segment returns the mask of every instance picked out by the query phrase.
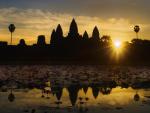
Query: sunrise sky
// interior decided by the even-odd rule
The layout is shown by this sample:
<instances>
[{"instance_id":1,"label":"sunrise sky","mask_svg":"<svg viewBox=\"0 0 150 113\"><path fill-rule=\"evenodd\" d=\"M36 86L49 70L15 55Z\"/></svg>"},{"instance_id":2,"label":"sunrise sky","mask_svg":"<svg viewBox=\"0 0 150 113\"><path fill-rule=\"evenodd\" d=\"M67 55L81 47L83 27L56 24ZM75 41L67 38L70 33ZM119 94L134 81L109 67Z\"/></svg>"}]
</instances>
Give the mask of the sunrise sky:
<instances>
[{"instance_id":1,"label":"sunrise sky","mask_svg":"<svg viewBox=\"0 0 150 113\"><path fill-rule=\"evenodd\" d=\"M78 24L80 34L83 34L84 31L87 30L90 36L95 25L97 25L100 31L101 36L104 35L110 35L113 40L129 41L133 38L135 38L135 34L133 30L134 25L138 24L141 28L140 32L139 37L145 39L150 39L150 33L149 35L150 27L150 16L149 12L150 10L149 3L150 5L150 0L0 0L0 41L6 41L10 42L10 34L8 30L8 25L13 22L17 28L13 36L13 44L17 44L21 38L24 38L28 44L36 43L37 36L41 34L46 36L47 43L49 42L52 29L56 28L57 24L61 24L64 31L64 36L66 36L68 32L70 23L73 17L75 18Z\"/></svg>"}]
</instances>

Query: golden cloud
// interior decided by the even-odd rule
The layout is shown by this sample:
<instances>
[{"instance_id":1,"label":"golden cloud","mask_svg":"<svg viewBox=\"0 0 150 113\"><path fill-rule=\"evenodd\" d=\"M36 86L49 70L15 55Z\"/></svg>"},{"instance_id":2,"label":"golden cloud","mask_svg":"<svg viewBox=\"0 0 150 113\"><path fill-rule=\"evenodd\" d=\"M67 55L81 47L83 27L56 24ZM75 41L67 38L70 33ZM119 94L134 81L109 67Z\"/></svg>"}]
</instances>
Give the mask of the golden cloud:
<instances>
[{"instance_id":1,"label":"golden cloud","mask_svg":"<svg viewBox=\"0 0 150 113\"><path fill-rule=\"evenodd\" d=\"M134 24L129 20L124 18L118 18L120 19L114 18L109 18L105 20L103 20L99 17L81 16L77 16L69 14L52 13L52 12L48 10L32 9L27 9L9 8L2 8L4 9L0 9L0 27L1 25L0 32L0 36L1 40L5 41L9 41L10 35L8 29L8 25L13 22L16 26L16 30L14 34L14 44L17 44L21 38L24 38L28 44L31 44L36 43L37 37L38 35L42 34L46 36L46 40L48 44L49 43L51 32L54 28L56 28L58 24L61 24L64 32L65 37L66 36L68 32L70 23L73 17L75 18L78 24L80 34L83 34L84 31L87 30L90 36L95 25L98 26L101 35L107 34L108 35L112 36L113 39L120 38L120 40L129 40L133 38L134 38L134 34L133 29ZM150 28L148 25L142 25L141 23L142 28L146 29Z\"/></svg>"}]
</instances>

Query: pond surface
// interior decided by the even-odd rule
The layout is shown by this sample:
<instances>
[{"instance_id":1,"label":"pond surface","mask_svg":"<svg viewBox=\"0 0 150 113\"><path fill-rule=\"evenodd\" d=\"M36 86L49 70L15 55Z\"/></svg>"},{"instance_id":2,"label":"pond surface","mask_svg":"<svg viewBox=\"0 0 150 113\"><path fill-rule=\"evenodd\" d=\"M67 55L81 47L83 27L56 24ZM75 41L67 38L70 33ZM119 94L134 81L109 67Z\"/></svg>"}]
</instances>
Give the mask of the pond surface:
<instances>
[{"instance_id":1,"label":"pond surface","mask_svg":"<svg viewBox=\"0 0 150 113\"><path fill-rule=\"evenodd\" d=\"M52 66L42 65L40 66L0 66L0 113L62 113L109 113L131 113L135 112L140 113L150 113L150 67L132 67L106 66L80 66L70 65Z\"/></svg>"}]
</instances>

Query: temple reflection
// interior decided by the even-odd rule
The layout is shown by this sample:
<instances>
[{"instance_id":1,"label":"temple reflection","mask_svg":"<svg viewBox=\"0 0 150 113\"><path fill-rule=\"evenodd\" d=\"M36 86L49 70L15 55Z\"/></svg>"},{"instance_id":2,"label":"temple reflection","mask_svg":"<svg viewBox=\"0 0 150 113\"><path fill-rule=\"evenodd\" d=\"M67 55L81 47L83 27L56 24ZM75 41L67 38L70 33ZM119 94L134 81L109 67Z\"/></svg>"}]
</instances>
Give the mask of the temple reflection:
<instances>
[{"instance_id":1,"label":"temple reflection","mask_svg":"<svg viewBox=\"0 0 150 113\"><path fill-rule=\"evenodd\" d=\"M83 90L85 94L86 94L88 90L88 86L84 85L86 86L83 86Z\"/></svg>"},{"instance_id":2,"label":"temple reflection","mask_svg":"<svg viewBox=\"0 0 150 113\"><path fill-rule=\"evenodd\" d=\"M130 87L129 88L125 88L120 86L109 84L108 82L104 82L100 84L95 83L91 84L86 84L86 85L79 82L67 84L63 84L59 81L55 82L49 82L49 85L46 83L41 84L41 86L36 88L36 90L32 89L30 89L28 90L39 91L35 93L35 97L38 97L35 99L40 99L41 102L47 100L49 106L50 106L54 109L60 110L62 109L66 109L71 110L71 112L85 113L89 111L91 105L92 106L97 106L101 104L101 106L107 105L116 106L116 109L122 109L122 107L118 105L127 105L131 104L131 101L133 101L137 102L142 101L143 95L143 93L141 93L140 89L134 89ZM9 94L8 95L8 101L10 102L14 102L16 98L17 97L18 97L17 93L14 92L16 91L11 89ZM34 113L38 109L31 109L30 111ZM31 102L32 104L32 100L31 98ZM36 96L36 95L40 95L38 96Z\"/></svg>"},{"instance_id":3,"label":"temple reflection","mask_svg":"<svg viewBox=\"0 0 150 113\"><path fill-rule=\"evenodd\" d=\"M72 106L75 106L78 96L79 89L80 89L79 85L72 85L67 88L69 93L69 96Z\"/></svg>"},{"instance_id":4,"label":"temple reflection","mask_svg":"<svg viewBox=\"0 0 150 113\"><path fill-rule=\"evenodd\" d=\"M10 90L7 89L11 86L13 86L14 87L9 89L12 89L8 93L7 101L13 103L16 99L18 102L18 94L15 90L22 90L28 89L28 91L27 91L22 94L22 98L27 95L32 97L30 103L38 101L42 102L46 101L48 106L53 107L51 108L59 110L62 109L62 108L81 113L85 113L88 112L91 106L100 106L98 105L105 106L103 105L112 106L116 106L116 109L122 109L121 105L130 105L131 101L138 102L142 102L144 97L144 93L143 94L144 91L141 92L143 85L140 83L133 82L132 84L128 82L122 80L109 78L104 80L94 79L87 80L86 76L79 78L74 78L70 79L64 78L59 79L59 77L55 77L48 79L49 78L43 79L39 81L34 80L32 81L27 85L23 82L15 85L14 82L9 83L8 88L6 87L8 86L2 87L1 86L1 91L5 93L6 92ZM30 95L28 95L29 91L33 91ZM31 112L35 112L36 109L32 109ZM150 93L149 91L148 96L145 96L147 98L148 98ZM35 97L33 95L32 93L33 93L34 93ZM35 98L37 100L32 100Z\"/></svg>"},{"instance_id":5,"label":"temple reflection","mask_svg":"<svg viewBox=\"0 0 150 113\"><path fill-rule=\"evenodd\" d=\"M4 108L1 106L6 106L10 109L16 108L18 111L18 108L22 108L23 110L18 112L26 111L30 112L36 112L43 113L45 112L50 113L62 111L62 113L66 113L68 112L72 113L77 112L85 113L87 112L91 113L93 109L98 109L97 113L98 112L102 112L105 110L120 110L127 109L130 107L135 106L132 108L137 108L137 106L143 106L150 105L150 84L149 79L134 77L131 78L129 75L132 74L137 75L137 70L133 73L125 72L129 70L118 71L121 69L116 69L96 67L92 69L88 67L81 67L85 69L83 72L75 66L63 66L59 69L57 69L61 67L57 66L51 69L41 66L40 68L34 69L34 67L17 68L15 67L10 69L11 73L5 73L10 76L4 76L0 81L0 106L2 110ZM44 70L41 74L39 69ZM19 70L24 70L20 72ZM76 70L80 70L77 72Z\"/></svg>"},{"instance_id":6,"label":"temple reflection","mask_svg":"<svg viewBox=\"0 0 150 113\"><path fill-rule=\"evenodd\" d=\"M102 95L108 95L108 97L113 95L114 92L111 91L118 90L122 91L120 90L123 89L127 89L129 88L124 88L123 86L119 88L118 87L115 83L111 81L110 83L108 82L104 82L100 84L80 84L82 83L75 81L77 82L71 82L71 83L66 85L61 83L60 82L56 80L55 82L49 82L49 85L45 84L42 85L40 91L41 89L41 97L44 98L50 99L51 102L51 97L55 97L56 99L54 103L56 104L57 108L60 108L60 105L64 103L62 98L67 96L65 92L64 94L64 90L66 90L68 94L68 98L71 104L71 106L78 106L81 113L81 111L87 112L87 108L86 107L88 102L93 100L94 99L98 99L103 98ZM136 91L135 95L133 96L133 100L138 101L140 100L140 94ZM10 97L10 101L13 101L15 97L11 91ZM98 96L101 95L100 97ZM82 107L84 106L85 108ZM115 84L112 84L113 83Z\"/></svg>"},{"instance_id":7,"label":"temple reflection","mask_svg":"<svg viewBox=\"0 0 150 113\"><path fill-rule=\"evenodd\" d=\"M96 87L92 86L91 89L92 87L92 91L93 95L95 98L96 99L99 94L99 88L95 86Z\"/></svg>"},{"instance_id":8,"label":"temple reflection","mask_svg":"<svg viewBox=\"0 0 150 113\"><path fill-rule=\"evenodd\" d=\"M134 94L134 99L135 101L139 101L140 99L140 95L139 95L137 90L135 96Z\"/></svg>"}]
</instances>

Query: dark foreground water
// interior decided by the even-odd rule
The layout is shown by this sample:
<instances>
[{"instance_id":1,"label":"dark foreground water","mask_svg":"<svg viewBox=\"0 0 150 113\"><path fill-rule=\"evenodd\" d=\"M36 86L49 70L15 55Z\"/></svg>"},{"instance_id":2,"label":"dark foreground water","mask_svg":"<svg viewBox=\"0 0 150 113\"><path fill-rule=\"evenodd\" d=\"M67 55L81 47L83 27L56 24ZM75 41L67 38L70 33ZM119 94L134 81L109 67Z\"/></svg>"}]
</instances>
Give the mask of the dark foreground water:
<instances>
[{"instance_id":1,"label":"dark foreground water","mask_svg":"<svg viewBox=\"0 0 150 113\"><path fill-rule=\"evenodd\" d=\"M134 113L132 112L141 113L150 113L150 67L127 67L105 66L73 66L69 65L61 66L50 66L42 65L40 66L0 66L0 113Z\"/></svg>"}]
</instances>

